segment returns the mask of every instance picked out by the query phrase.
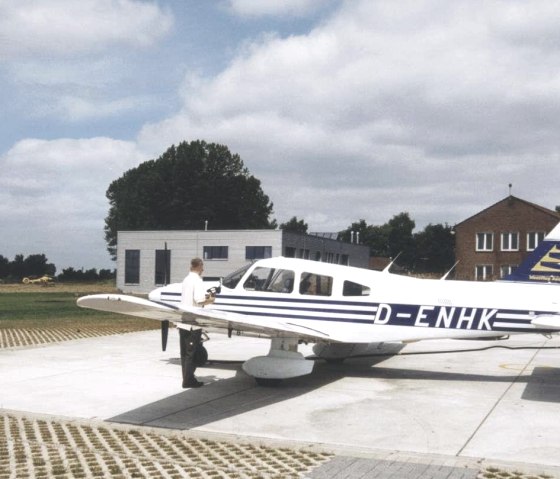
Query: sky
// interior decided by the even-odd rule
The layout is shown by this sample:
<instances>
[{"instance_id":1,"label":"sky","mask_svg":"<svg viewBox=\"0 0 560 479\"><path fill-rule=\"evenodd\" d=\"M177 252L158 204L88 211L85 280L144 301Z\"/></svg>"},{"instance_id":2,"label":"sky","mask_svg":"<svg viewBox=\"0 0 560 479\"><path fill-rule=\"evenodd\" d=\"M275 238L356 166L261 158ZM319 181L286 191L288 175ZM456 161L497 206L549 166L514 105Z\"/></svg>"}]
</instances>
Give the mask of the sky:
<instances>
[{"instance_id":1,"label":"sky","mask_svg":"<svg viewBox=\"0 0 560 479\"><path fill-rule=\"evenodd\" d=\"M104 221L109 208L105 193L110 183L144 161L157 158L171 145L197 139L224 144L241 158L274 204L273 216L280 224L295 216L306 221L310 231L336 232L363 218L369 224L383 224L400 212L408 212L420 230L430 223L455 224L508 196L510 183L514 195L552 209L559 205L560 161L560 1L427 0L80 0L0 0L0 254L12 260L16 254L45 254L61 273L63 268L113 268L104 239Z\"/></svg>"}]
</instances>

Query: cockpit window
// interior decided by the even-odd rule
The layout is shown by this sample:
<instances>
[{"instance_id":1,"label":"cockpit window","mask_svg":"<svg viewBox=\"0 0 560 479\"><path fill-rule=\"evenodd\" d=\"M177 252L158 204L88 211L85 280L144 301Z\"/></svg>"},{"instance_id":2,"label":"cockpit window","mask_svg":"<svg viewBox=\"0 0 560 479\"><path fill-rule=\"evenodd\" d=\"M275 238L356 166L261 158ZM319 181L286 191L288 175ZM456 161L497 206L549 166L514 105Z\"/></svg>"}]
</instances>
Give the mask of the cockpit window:
<instances>
[{"instance_id":1,"label":"cockpit window","mask_svg":"<svg viewBox=\"0 0 560 479\"><path fill-rule=\"evenodd\" d=\"M248 269L253 265L251 263L235 271L226 277L222 281L222 286L230 289L234 289L245 274Z\"/></svg>"},{"instance_id":2,"label":"cockpit window","mask_svg":"<svg viewBox=\"0 0 560 479\"><path fill-rule=\"evenodd\" d=\"M261 291L281 293L290 293L293 291L294 281L294 272L290 270L278 269L273 268L257 267L245 282L243 286L245 290L254 291Z\"/></svg>"},{"instance_id":3,"label":"cockpit window","mask_svg":"<svg viewBox=\"0 0 560 479\"><path fill-rule=\"evenodd\" d=\"M332 277L303 272L302 274L299 289L300 294L306 295L323 296L330 296L332 292L333 277Z\"/></svg>"},{"instance_id":4,"label":"cockpit window","mask_svg":"<svg viewBox=\"0 0 560 479\"><path fill-rule=\"evenodd\" d=\"M354 282L348 281L344 281L343 286L343 296L366 296L370 294L371 290L368 286L362 285Z\"/></svg>"}]
</instances>

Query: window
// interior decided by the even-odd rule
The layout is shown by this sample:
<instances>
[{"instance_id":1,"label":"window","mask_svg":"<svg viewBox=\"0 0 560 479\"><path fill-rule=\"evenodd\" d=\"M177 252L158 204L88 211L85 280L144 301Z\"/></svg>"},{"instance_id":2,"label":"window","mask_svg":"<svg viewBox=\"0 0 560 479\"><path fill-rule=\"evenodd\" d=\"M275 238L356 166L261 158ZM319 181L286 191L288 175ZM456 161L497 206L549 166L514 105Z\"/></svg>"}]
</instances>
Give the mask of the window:
<instances>
[{"instance_id":1,"label":"window","mask_svg":"<svg viewBox=\"0 0 560 479\"><path fill-rule=\"evenodd\" d=\"M228 246L203 246L203 260L221 260L228 259Z\"/></svg>"},{"instance_id":2,"label":"window","mask_svg":"<svg viewBox=\"0 0 560 479\"><path fill-rule=\"evenodd\" d=\"M299 254L298 257L304 259L309 259L310 253L309 249L307 249L303 248L299 250Z\"/></svg>"},{"instance_id":3,"label":"window","mask_svg":"<svg viewBox=\"0 0 560 479\"><path fill-rule=\"evenodd\" d=\"M476 251L493 251L493 233L489 233L477 233L476 238Z\"/></svg>"},{"instance_id":4,"label":"window","mask_svg":"<svg viewBox=\"0 0 560 479\"><path fill-rule=\"evenodd\" d=\"M507 232L501 234L501 251L519 251L519 233L515 232Z\"/></svg>"},{"instance_id":5,"label":"window","mask_svg":"<svg viewBox=\"0 0 560 479\"><path fill-rule=\"evenodd\" d=\"M493 275L493 266L491 265L477 265L475 268L475 280L480 281L482 281L491 280Z\"/></svg>"},{"instance_id":6,"label":"window","mask_svg":"<svg viewBox=\"0 0 560 479\"><path fill-rule=\"evenodd\" d=\"M527 251L532 251L536 249L538 245L542 242L545 236L545 232L530 232L528 233L527 234Z\"/></svg>"},{"instance_id":7,"label":"window","mask_svg":"<svg viewBox=\"0 0 560 479\"><path fill-rule=\"evenodd\" d=\"M299 289L300 294L306 295L323 296L330 296L332 292L332 288L333 278L328 276L318 275L310 273L302 273Z\"/></svg>"},{"instance_id":8,"label":"window","mask_svg":"<svg viewBox=\"0 0 560 479\"><path fill-rule=\"evenodd\" d=\"M125 250L125 284L139 284L140 274L140 250Z\"/></svg>"},{"instance_id":9,"label":"window","mask_svg":"<svg viewBox=\"0 0 560 479\"><path fill-rule=\"evenodd\" d=\"M369 295L371 291L369 287L354 282L348 281L344 281L343 286L343 296L365 296Z\"/></svg>"},{"instance_id":10,"label":"window","mask_svg":"<svg viewBox=\"0 0 560 479\"><path fill-rule=\"evenodd\" d=\"M501 265L500 268L500 278L504 278L510 275L517 267L517 265Z\"/></svg>"},{"instance_id":11,"label":"window","mask_svg":"<svg viewBox=\"0 0 560 479\"><path fill-rule=\"evenodd\" d=\"M290 258L295 258L296 256L296 248L292 247L285 247L285 252L284 256Z\"/></svg>"},{"instance_id":12,"label":"window","mask_svg":"<svg viewBox=\"0 0 560 479\"><path fill-rule=\"evenodd\" d=\"M293 291L294 281L294 272L290 270L277 269L273 268L257 267L253 271L249 277L245 282L243 286L245 290L254 291L260 291L280 293L290 293Z\"/></svg>"},{"instance_id":13,"label":"window","mask_svg":"<svg viewBox=\"0 0 560 479\"><path fill-rule=\"evenodd\" d=\"M155 277L154 281L156 285L167 285L170 280L170 260L171 254L170 250L164 249L166 250L155 250Z\"/></svg>"},{"instance_id":14,"label":"window","mask_svg":"<svg viewBox=\"0 0 560 479\"><path fill-rule=\"evenodd\" d=\"M271 258L272 254L272 246L246 246L246 259L249 260Z\"/></svg>"}]
</instances>

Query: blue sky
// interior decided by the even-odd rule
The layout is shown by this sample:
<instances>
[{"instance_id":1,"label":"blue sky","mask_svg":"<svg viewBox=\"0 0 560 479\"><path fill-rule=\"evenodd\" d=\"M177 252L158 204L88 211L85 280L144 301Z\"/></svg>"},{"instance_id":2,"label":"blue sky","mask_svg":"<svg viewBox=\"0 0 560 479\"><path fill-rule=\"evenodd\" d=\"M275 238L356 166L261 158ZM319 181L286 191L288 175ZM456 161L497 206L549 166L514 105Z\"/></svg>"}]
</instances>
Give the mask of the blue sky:
<instances>
[{"instance_id":1,"label":"blue sky","mask_svg":"<svg viewBox=\"0 0 560 479\"><path fill-rule=\"evenodd\" d=\"M12 259L15 254L43 253L59 267L112 267L102 234L108 207L104 194L110 182L141 162L158 156L173 143L198 139L226 144L241 157L274 202L274 216L280 223L297 214L315 231L337 231L362 218L373 224L382 224L401 211L408 211L420 229L430 222L454 224L505 197L512 182L515 195L553 209L560 201L557 194L559 149L560 95L560 6L554 2L491 1L287 0L198 0L24 0L0 2L0 95L2 123L0 130L0 254Z\"/></svg>"}]
</instances>

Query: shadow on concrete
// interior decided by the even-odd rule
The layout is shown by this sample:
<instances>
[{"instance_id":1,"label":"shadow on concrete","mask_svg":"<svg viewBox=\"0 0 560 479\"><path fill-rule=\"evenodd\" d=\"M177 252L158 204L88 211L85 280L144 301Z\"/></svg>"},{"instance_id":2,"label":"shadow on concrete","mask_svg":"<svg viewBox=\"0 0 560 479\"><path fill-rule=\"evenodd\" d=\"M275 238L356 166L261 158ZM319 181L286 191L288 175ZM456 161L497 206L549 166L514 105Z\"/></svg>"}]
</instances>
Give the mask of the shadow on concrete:
<instances>
[{"instance_id":1,"label":"shadow on concrete","mask_svg":"<svg viewBox=\"0 0 560 479\"><path fill-rule=\"evenodd\" d=\"M535 367L522 396L522 399L533 401L551 402L560 403L560 368L546 367Z\"/></svg>"},{"instance_id":2,"label":"shadow on concrete","mask_svg":"<svg viewBox=\"0 0 560 479\"><path fill-rule=\"evenodd\" d=\"M206 384L201 388L183 390L179 393L108 419L113 422L178 429L190 429L274 404L305 394L347 376L351 368L328 365L321 361L317 362L312 374L282 381L279 387L267 387L257 386L254 379L243 372L241 368L241 362L231 361L209 361L207 366L199 367L196 372L197 378ZM225 379L204 373L208 370L219 369L236 370L235 376ZM388 355L359 361L367 363L369 368L389 358ZM177 387L181 388L180 359L172 359L168 362L177 367Z\"/></svg>"},{"instance_id":3,"label":"shadow on concrete","mask_svg":"<svg viewBox=\"0 0 560 479\"><path fill-rule=\"evenodd\" d=\"M402 380L487 383L527 383L522 399L538 401L560 402L560 369L552 368L535 368L531 376L515 374L499 375L492 375L382 367L377 365L393 356L382 355L372 357L348 359L342 364L330 364L318 359L313 372L309 375L285 380L277 387L267 387L257 386L253 378L245 374L241 368L241 361L209 361L208 365L197 369L197 378L206 384L202 388L181 390L180 359L174 358L166 361L177 368L177 388L181 391L174 395L113 417L109 421L139 425L177 429L190 429L235 416L300 396L344 378L365 378L389 380ZM235 371L235 375L226 379L207 374L217 369L228 371Z\"/></svg>"}]
</instances>

